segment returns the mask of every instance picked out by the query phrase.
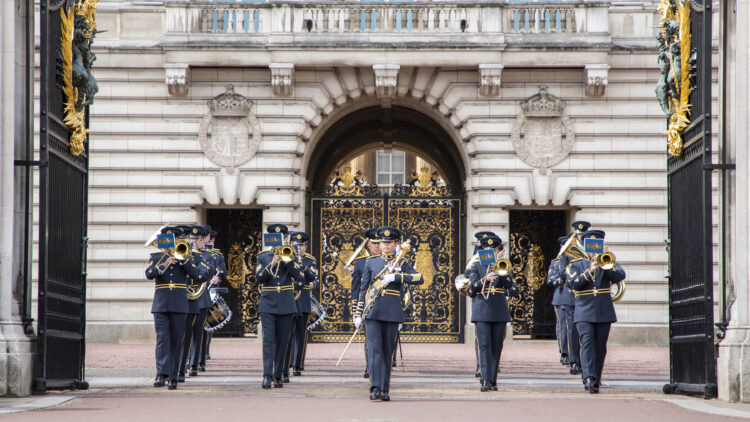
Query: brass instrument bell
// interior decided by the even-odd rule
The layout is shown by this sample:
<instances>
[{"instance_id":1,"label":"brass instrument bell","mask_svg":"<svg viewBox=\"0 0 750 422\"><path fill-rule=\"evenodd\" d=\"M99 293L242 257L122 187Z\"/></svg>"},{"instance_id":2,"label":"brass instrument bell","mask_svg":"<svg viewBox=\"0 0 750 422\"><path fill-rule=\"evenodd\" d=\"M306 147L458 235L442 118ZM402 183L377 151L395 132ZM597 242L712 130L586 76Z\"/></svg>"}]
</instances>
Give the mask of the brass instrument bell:
<instances>
[{"instance_id":1,"label":"brass instrument bell","mask_svg":"<svg viewBox=\"0 0 750 422\"><path fill-rule=\"evenodd\" d=\"M287 263L292 262L297 256L296 249L289 245L283 245L277 250L277 254L282 262Z\"/></svg>"},{"instance_id":2,"label":"brass instrument bell","mask_svg":"<svg viewBox=\"0 0 750 422\"><path fill-rule=\"evenodd\" d=\"M187 260L190 256L192 252L189 242L183 239L179 239L175 242L175 246L173 251L171 251L171 255L175 257L178 261L183 261Z\"/></svg>"},{"instance_id":3,"label":"brass instrument bell","mask_svg":"<svg viewBox=\"0 0 750 422\"><path fill-rule=\"evenodd\" d=\"M511 269L511 262L506 258L502 258L498 260L493 264L493 271L495 272L500 276L506 276L510 273Z\"/></svg>"},{"instance_id":4,"label":"brass instrument bell","mask_svg":"<svg viewBox=\"0 0 750 422\"><path fill-rule=\"evenodd\" d=\"M605 270L609 270L613 268L616 263L616 257L611 251L605 251L597 256L597 264L601 269Z\"/></svg>"},{"instance_id":5,"label":"brass instrument bell","mask_svg":"<svg viewBox=\"0 0 750 422\"><path fill-rule=\"evenodd\" d=\"M463 274L459 274L454 280L454 284L458 292L462 295L468 296L468 288L470 284L470 278Z\"/></svg>"},{"instance_id":6,"label":"brass instrument bell","mask_svg":"<svg viewBox=\"0 0 750 422\"><path fill-rule=\"evenodd\" d=\"M626 285L624 280L618 283L614 283L612 287L611 285L610 292L613 302L618 302L624 295L624 293L626 289Z\"/></svg>"}]
</instances>

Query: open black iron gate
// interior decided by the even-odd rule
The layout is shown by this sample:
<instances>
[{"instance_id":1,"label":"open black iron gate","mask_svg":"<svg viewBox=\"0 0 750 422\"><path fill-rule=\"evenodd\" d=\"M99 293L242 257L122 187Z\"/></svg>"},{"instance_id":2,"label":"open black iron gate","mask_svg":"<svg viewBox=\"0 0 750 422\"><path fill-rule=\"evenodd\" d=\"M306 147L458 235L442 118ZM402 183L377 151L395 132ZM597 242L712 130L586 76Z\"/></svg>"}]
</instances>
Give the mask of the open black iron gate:
<instances>
[{"instance_id":1,"label":"open black iron gate","mask_svg":"<svg viewBox=\"0 0 750 422\"><path fill-rule=\"evenodd\" d=\"M40 6L40 73L39 216L38 295L37 357L34 389L37 394L52 388L88 388L84 378L87 221L88 155L86 149L88 142L83 143L84 151L71 152L71 130L65 122L65 100L60 73L65 66L66 54L61 54L62 36L61 12L73 13L73 2L65 1L42 0ZM80 125L88 126L87 108L78 116Z\"/></svg>"},{"instance_id":2,"label":"open black iron gate","mask_svg":"<svg viewBox=\"0 0 750 422\"><path fill-rule=\"evenodd\" d=\"M412 264L425 277L424 285L411 287L414 310L404 325L401 337L404 342L463 342L465 314L465 302L452 285L454 277L463 270L464 257L462 251L465 240L463 228L463 199L453 195L444 187L395 186L390 193L382 194L377 186L352 186L348 189L328 189L325 195L311 197L311 253L318 259L321 276L321 290L314 292L326 310L327 316L323 323L312 331L311 340L317 342L346 342L353 331L350 297L351 276L343 267L342 261L346 261L363 240L363 232L372 227L390 225L399 228L404 234L403 240L410 239L413 249Z\"/></svg>"},{"instance_id":3,"label":"open black iron gate","mask_svg":"<svg viewBox=\"0 0 750 422\"><path fill-rule=\"evenodd\" d=\"M692 52L695 56L694 88L690 96L690 123L681 136L684 141L682 154L678 157L670 156L667 163L668 185L669 283L670 383L664 386L664 393L682 392L703 394L707 399L717 395L716 362L714 342L712 224L712 170L720 167L712 164L711 123L711 1L705 0L702 7L698 1L691 2L690 13Z\"/></svg>"}]
</instances>

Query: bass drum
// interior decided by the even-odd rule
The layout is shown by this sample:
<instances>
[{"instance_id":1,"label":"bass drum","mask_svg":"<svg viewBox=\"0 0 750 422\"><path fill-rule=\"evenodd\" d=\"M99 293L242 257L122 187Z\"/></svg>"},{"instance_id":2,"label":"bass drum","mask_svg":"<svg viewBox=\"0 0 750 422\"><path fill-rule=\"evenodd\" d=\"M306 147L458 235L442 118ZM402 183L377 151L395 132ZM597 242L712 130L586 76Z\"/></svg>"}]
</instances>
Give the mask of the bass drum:
<instances>
[{"instance_id":1,"label":"bass drum","mask_svg":"<svg viewBox=\"0 0 750 422\"><path fill-rule=\"evenodd\" d=\"M204 330L207 332L213 332L222 328L231 320L232 314L231 310L222 297L217 295L214 299L212 305L208 310L204 324Z\"/></svg>"}]
</instances>

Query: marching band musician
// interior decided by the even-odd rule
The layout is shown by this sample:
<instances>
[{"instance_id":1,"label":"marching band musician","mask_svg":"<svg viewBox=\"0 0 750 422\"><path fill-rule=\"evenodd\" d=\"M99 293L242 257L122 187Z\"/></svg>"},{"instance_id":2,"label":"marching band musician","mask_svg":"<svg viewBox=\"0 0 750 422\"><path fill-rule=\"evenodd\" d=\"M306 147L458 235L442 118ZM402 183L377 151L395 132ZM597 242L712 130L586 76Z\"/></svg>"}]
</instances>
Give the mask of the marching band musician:
<instances>
[{"instance_id":1,"label":"marching band musician","mask_svg":"<svg viewBox=\"0 0 750 422\"><path fill-rule=\"evenodd\" d=\"M207 243L204 249L211 253L217 270L218 283L209 285L209 290L210 290L218 286L221 282L226 281L227 269L223 253L218 249L214 248L217 232L213 230L209 228L209 234ZM212 333L204 331L201 346L201 352L198 366L198 370L202 372L205 371L206 359L210 357L209 349L212 336Z\"/></svg>"},{"instance_id":2,"label":"marching band musician","mask_svg":"<svg viewBox=\"0 0 750 422\"><path fill-rule=\"evenodd\" d=\"M151 311L154 316L154 321L157 338L155 352L157 372L154 387L162 387L165 383L165 378L169 379L168 389L176 389L180 362L182 342L189 308L186 290L190 280L204 280L207 276L205 269L198 263L200 259L196 254L192 254L183 261L178 260L173 256L164 251L152 253L149 264L145 271L146 278L155 281L155 291ZM173 233L179 238L184 238L188 235L175 227L164 227L160 233L165 234Z\"/></svg>"},{"instance_id":3,"label":"marching band musician","mask_svg":"<svg viewBox=\"0 0 750 422\"><path fill-rule=\"evenodd\" d=\"M423 279L409 263L407 259L396 261L393 255L394 248L402 233L395 227L387 226L379 228L377 233L380 240L381 255L367 260L362 277L359 301L364 304L369 288L380 283L382 289L368 310L367 303L353 319L357 328L365 321L369 372L370 372L370 400L390 401L389 391L392 355L395 347L399 324L404 322L405 318L401 295L401 284L423 284Z\"/></svg>"},{"instance_id":4,"label":"marching band musician","mask_svg":"<svg viewBox=\"0 0 750 422\"><path fill-rule=\"evenodd\" d=\"M294 289L301 289L306 282L301 265L297 260L282 262L276 251L271 250L260 253L257 257L256 278L261 287L261 296L258 311L261 321L263 340L263 360L264 366L262 388L271 388L271 380L273 376L275 389L283 387L282 377L287 343L290 335L292 323L292 317L297 310L294 298ZM281 224L271 224L267 229L269 233L280 233L285 236L288 232L287 226Z\"/></svg>"},{"instance_id":5,"label":"marching band musician","mask_svg":"<svg viewBox=\"0 0 750 422\"><path fill-rule=\"evenodd\" d=\"M561 308L561 297L562 293L565 288L564 283L565 266L561 266L560 262L563 258L562 254L551 261L548 271L546 280L546 284L554 289L551 304L555 308L556 322L556 336L560 357L560 363L564 366L569 366L568 349L567 330L565 326L565 317ZM563 236L558 238L559 244L562 248L568 239L568 236Z\"/></svg>"},{"instance_id":6,"label":"marching band musician","mask_svg":"<svg viewBox=\"0 0 750 422\"><path fill-rule=\"evenodd\" d=\"M568 281L568 286L575 291L575 311L574 320L577 326L581 343L581 356L585 389L594 394L599 392L602 372L607 350L606 346L611 324L617 320L610 290L612 284L622 282L625 278L625 272L621 266L616 263L609 269L600 268L597 259L597 255L588 253L586 258L576 259L570 262L567 267ZM582 239L592 238L597 239L604 239L605 233L600 230L590 230L582 234Z\"/></svg>"},{"instance_id":7,"label":"marching band musician","mask_svg":"<svg viewBox=\"0 0 750 422\"><path fill-rule=\"evenodd\" d=\"M203 330L203 322L205 319L207 309L211 304L207 289L205 289L199 297L192 299L188 296L188 303L189 307L184 336L183 341L182 354L178 377L178 382L185 382L185 372L191 347L199 347L200 343L200 337ZM188 231L193 253L190 255L196 255L199 261L199 265L203 268L207 276L205 280L194 280L194 287L197 290L201 284L209 279L212 284L216 280L215 276L207 262L207 258L203 250L206 233L204 227L195 225L197 226L185 226L183 230ZM197 369L190 367L190 376L197 376ZM197 343L192 340L197 337Z\"/></svg>"},{"instance_id":8,"label":"marching band musician","mask_svg":"<svg viewBox=\"0 0 750 422\"><path fill-rule=\"evenodd\" d=\"M473 264L469 274L470 282L468 290L469 295L473 297L471 321L475 324L477 341L479 346L481 377L481 391L497 391L496 383L499 364L507 322L511 321L506 296L515 297L518 293L518 287L514 280L511 272L503 276L491 270L492 264L484 265L478 261ZM480 240L480 248L492 248L498 260L503 249L502 240L497 235L488 235Z\"/></svg>"},{"instance_id":9,"label":"marching band musician","mask_svg":"<svg viewBox=\"0 0 750 422\"><path fill-rule=\"evenodd\" d=\"M479 261L479 257L478 252L481 239L491 235L496 236L494 232L488 231L481 231L474 234L476 241L472 243L474 243L474 248L472 256L467 263L464 272L464 273L468 278L472 265L473 267L474 263ZM475 337L475 354L476 362L475 377L481 379L480 360L479 347L476 335ZM471 298L473 304L475 297Z\"/></svg>"},{"instance_id":10,"label":"marching band musician","mask_svg":"<svg viewBox=\"0 0 750 422\"><path fill-rule=\"evenodd\" d=\"M367 239L366 246L369 252L369 256L358 257L355 261L354 265L350 265L346 270L352 273L351 294L351 299L352 313L353 319L356 315L361 314L364 303L360 301L361 282L364 269L367 259L380 255L380 247L378 235L378 228L374 227L367 230L364 235ZM364 374L364 378L369 378L369 374L367 362L367 343L365 340L365 355L366 365Z\"/></svg>"},{"instance_id":11,"label":"marching band musician","mask_svg":"<svg viewBox=\"0 0 750 422\"><path fill-rule=\"evenodd\" d=\"M575 298L572 290L568 285L568 275L565 273L561 273L566 280L562 280L565 286L560 296L561 312L564 314L567 339L568 355L570 366L569 374L574 375L581 374L580 342L578 330L574 321L575 305ZM566 268L572 258L578 258L584 254L581 248L581 235L588 230L591 225L588 221L579 220L572 223L577 240L573 247L571 252L565 253L559 264L561 268Z\"/></svg>"},{"instance_id":12,"label":"marching band musician","mask_svg":"<svg viewBox=\"0 0 750 422\"><path fill-rule=\"evenodd\" d=\"M319 282L318 273L318 268L316 260L312 255L307 253L309 236L303 232L290 232L290 242L298 247L298 260L302 267L306 282L300 295L296 302L297 312L292 320L292 326L285 360L283 382L289 382L288 372L290 365L293 369L293 376L302 376L301 369L303 367L306 347L307 335L307 323L309 315L311 311L311 291L318 286Z\"/></svg>"},{"instance_id":13,"label":"marching band musician","mask_svg":"<svg viewBox=\"0 0 750 422\"><path fill-rule=\"evenodd\" d=\"M189 376L198 376L198 370L205 371L205 360L202 356L203 343L208 333L205 332L204 327L208 309L211 305L210 289L219 283L221 272L214 253L206 247L210 240L212 230L210 226L197 226L199 230L200 240L200 253L209 270L210 282L199 299L201 308L197 317L192 327L192 337L188 359Z\"/></svg>"}]
</instances>

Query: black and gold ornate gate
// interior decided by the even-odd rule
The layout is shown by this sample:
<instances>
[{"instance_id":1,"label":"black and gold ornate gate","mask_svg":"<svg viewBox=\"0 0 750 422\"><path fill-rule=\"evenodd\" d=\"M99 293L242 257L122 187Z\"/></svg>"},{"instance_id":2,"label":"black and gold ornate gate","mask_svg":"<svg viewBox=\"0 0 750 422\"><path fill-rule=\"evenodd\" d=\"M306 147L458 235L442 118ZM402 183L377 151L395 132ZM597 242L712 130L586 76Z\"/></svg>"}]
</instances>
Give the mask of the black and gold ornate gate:
<instances>
[{"instance_id":1,"label":"black and gold ornate gate","mask_svg":"<svg viewBox=\"0 0 750 422\"><path fill-rule=\"evenodd\" d=\"M257 311L260 298L260 294L255 279L256 258L262 247L262 209L209 209L207 215L207 222L218 233L215 246L223 252L228 272L226 283L222 283L220 287L228 287L229 291L225 298L232 311L232 318L227 326L215 332L214 336L242 336L246 334L256 334L259 320Z\"/></svg>"},{"instance_id":2,"label":"black and gold ornate gate","mask_svg":"<svg viewBox=\"0 0 750 422\"><path fill-rule=\"evenodd\" d=\"M321 267L321 289L315 292L328 313L326 320L311 333L311 340L318 342L336 342L347 341L353 330L350 300L351 276L342 266L363 239L363 232L373 226L391 225L399 228L404 234L404 240L410 239L414 251L411 255L412 264L425 278L424 284L410 288L415 309L404 325L401 338L405 342L462 342L465 317L465 303L453 287L453 278L462 270L461 264L464 260L461 246L464 242L463 217L463 199L446 187L436 186L437 176L423 173L408 185L397 185L387 194L374 185L364 185L360 179L348 173L337 179L320 195L311 197L310 206L311 248Z\"/></svg>"},{"instance_id":3,"label":"black and gold ornate gate","mask_svg":"<svg viewBox=\"0 0 750 422\"><path fill-rule=\"evenodd\" d=\"M566 218L564 211L544 210L511 210L509 214L510 240L508 249L514 275L520 291L520 295L509 300L514 335L527 335L533 338L555 338L555 319L554 310L551 305L552 289L545 284L547 270L551 261L559 251L558 237L564 234Z\"/></svg>"}]
</instances>

